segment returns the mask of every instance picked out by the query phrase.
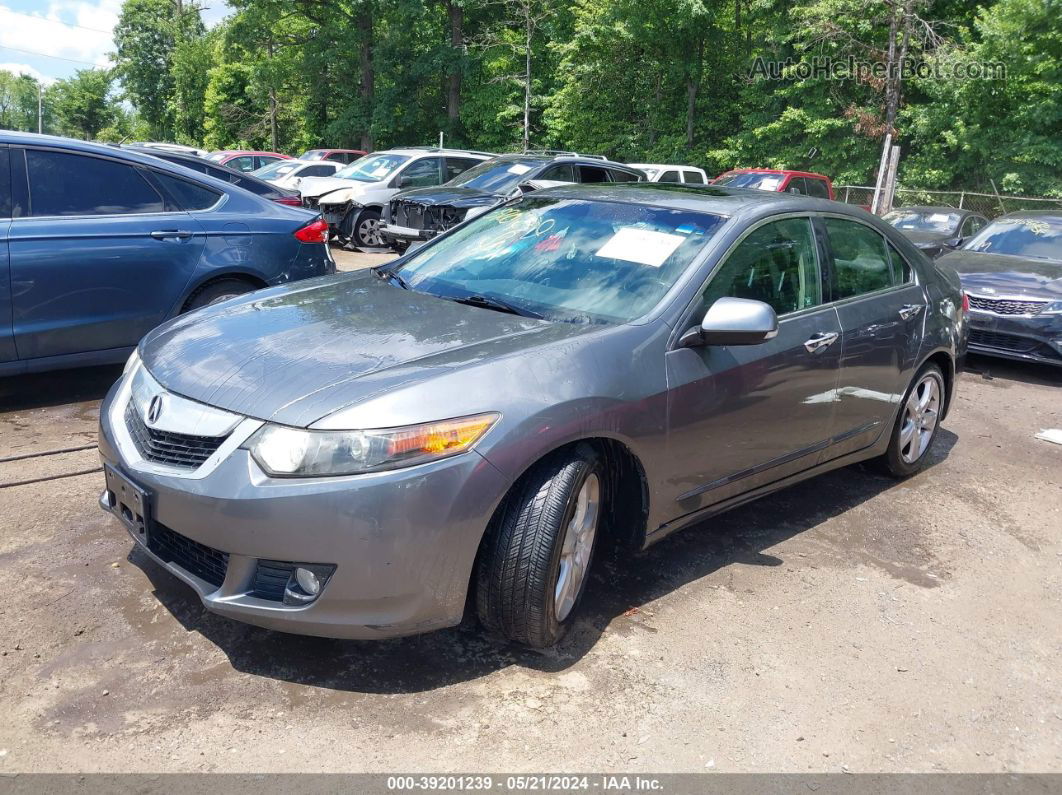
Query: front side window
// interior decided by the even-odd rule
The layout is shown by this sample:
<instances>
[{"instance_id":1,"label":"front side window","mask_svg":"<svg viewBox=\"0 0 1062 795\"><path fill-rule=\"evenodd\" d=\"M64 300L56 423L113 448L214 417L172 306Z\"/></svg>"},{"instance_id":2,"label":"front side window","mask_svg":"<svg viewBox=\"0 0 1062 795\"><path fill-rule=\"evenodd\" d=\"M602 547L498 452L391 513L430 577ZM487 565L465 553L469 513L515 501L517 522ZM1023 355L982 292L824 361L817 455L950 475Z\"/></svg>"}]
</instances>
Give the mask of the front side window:
<instances>
[{"instance_id":1,"label":"front side window","mask_svg":"<svg viewBox=\"0 0 1062 795\"><path fill-rule=\"evenodd\" d=\"M889 256L884 237L875 230L858 222L835 218L825 218L824 222L833 256L832 281L833 299L841 299L873 292L891 287L893 283Z\"/></svg>"},{"instance_id":2,"label":"front side window","mask_svg":"<svg viewBox=\"0 0 1062 795\"><path fill-rule=\"evenodd\" d=\"M811 222L809 218L789 218L764 224L749 234L716 270L704 293L702 310L706 311L718 298L731 297L758 300L770 305L779 316L822 304L822 281Z\"/></svg>"},{"instance_id":3,"label":"front side window","mask_svg":"<svg viewBox=\"0 0 1062 795\"><path fill-rule=\"evenodd\" d=\"M1062 222L1046 216L1029 216L1031 217L1003 218L995 220L978 233L963 249L980 252L1025 257L1062 263Z\"/></svg>"},{"instance_id":4,"label":"front side window","mask_svg":"<svg viewBox=\"0 0 1062 795\"><path fill-rule=\"evenodd\" d=\"M984 227L987 221L979 216L968 216L964 222L961 232L962 237L967 238L974 235Z\"/></svg>"},{"instance_id":5,"label":"front side window","mask_svg":"<svg viewBox=\"0 0 1062 795\"><path fill-rule=\"evenodd\" d=\"M341 178L364 182L375 182L387 179L400 167L410 159L408 156L393 154L380 154L364 156L336 172L335 176Z\"/></svg>"},{"instance_id":6,"label":"front side window","mask_svg":"<svg viewBox=\"0 0 1062 795\"><path fill-rule=\"evenodd\" d=\"M583 165L579 167L580 182L585 183L605 183L609 182L608 172L605 168Z\"/></svg>"},{"instance_id":7,"label":"front side window","mask_svg":"<svg viewBox=\"0 0 1062 795\"><path fill-rule=\"evenodd\" d=\"M614 202L578 200L530 194L517 203L498 208L458 228L433 245L413 255L398 271L410 288L452 299L480 296L501 301L552 321L618 323L633 321L650 311L676 282L725 221L722 217L710 214Z\"/></svg>"},{"instance_id":8,"label":"front side window","mask_svg":"<svg viewBox=\"0 0 1062 795\"><path fill-rule=\"evenodd\" d=\"M29 180L31 216L71 216L158 213L164 210L162 196L131 166L106 159L65 153L29 149L26 153Z\"/></svg>"},{"instance_id":9,"label":"front side window","mask_svg":"<svg viewBox=\"0 0 1062 795\"><path fill-rule=\"evenodd\" d=\"M808 192L804 178L800 177L792 177L786 185L785 191L791 193L806 195Z\"/></svg>"},{"instance_id":10,"label":"front side window","mask_svg":"<svg viewBox=\"0 0 1062 795\"><path fill-rule=\"evenodd\" d=\"M664 172L657 181L663 183L677 183L682 182L678 171L672 169Z\"/></svg>"},{"instance_id":11,"label":"front side window","mask_svg":"<svg viewBox=\"0 0 1062 795\"><path fill-rule=\"evenodd\" d=\"M481 161L471 158L465 158L445 157L445 180L448 181L455 178L469 169L475 166Z\"/></svg>"},{"instance_id":12,"label":"front side window","mask_svg":"<svg viewBox=\"0 0 1062 795\"><path fill-rule=\"evenodd\" d=\"M612 181L617 183L630 182L635 182L640 179L636 175L627 171L616 169L611 169L610 172Z\"/></svg>"},{"instance_id":13,"label":"front side window","mask_svg":"<svg viewBox=\"0 0 1062 795\"><path fill-rule=\"evenodd\" d=\"M807 190L807 194L814 197L829 199L829 192L825 181L813 178L805 178L805 185Z\"/></svg>"},{"instance_id":14,"label":"front side window","mask_svg":"<svg viewBox=\"0 0 1062 795\"><path fill-rule=\"evenodd\" d=\"M571 164L557 164L547 169L535 179L573 183L577 182L574 169Z\"/></svg>"},{"instance_id":15,"label":"front side window","mask_svg":"<svg viewBox=\"0 0 1062 795\"><path fill-rule=\"evenodd\" d=\"M307 165L297 172L297 176L301 177L330 176L334 174L336 170L334 166L324 165Z\"/></svg>"}]
</instances>

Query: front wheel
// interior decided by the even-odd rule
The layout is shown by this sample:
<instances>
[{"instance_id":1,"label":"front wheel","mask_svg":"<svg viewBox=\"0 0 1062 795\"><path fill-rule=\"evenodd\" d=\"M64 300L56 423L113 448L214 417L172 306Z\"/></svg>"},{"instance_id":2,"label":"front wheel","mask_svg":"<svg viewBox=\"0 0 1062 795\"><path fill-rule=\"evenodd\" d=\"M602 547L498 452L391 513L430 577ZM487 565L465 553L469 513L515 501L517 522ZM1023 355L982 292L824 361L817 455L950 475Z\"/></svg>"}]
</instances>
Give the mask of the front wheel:
<instances>
[{"instance_id":1,"label":"front wheel","mask_svg":"<svg viewBox=\"0 0 1062 795\"><path fill-rule=\"evenodd\" d=\"M938 435L940 416L943 409L946 395L943 374L938 366L930 363L925 365L913 379L900 410L887 451L880 462L886 473L899 478L910 476L924 468L930 450Z\"/></svg>"},{"instance_id":2,"label":"front wheel","mask_svg":"<svg viewBox=\"0 0 1062 795\"><path fill-rule=\"evenodd\" d=\"M604 471L597 454L589 445L584 445L542 461L518 482L499 509L486 538L477 567L476 603L481 622L489 629L523 645L542 648L555 644L571 625L575 607L583 593L607 496Z\"/></svg>"},{"instance_id":3,"label":"front wheel","mask_svg":"<svg viewBox=\"0 0 1062 795\"><path fill-rule=\"evenodd\" d=\"M385 243L380 233L381 214L377 211L370 209L363 209L354 219L352 237L354 244L360 247L377 248L383 247Z\"/></svg>"}]
</instances>

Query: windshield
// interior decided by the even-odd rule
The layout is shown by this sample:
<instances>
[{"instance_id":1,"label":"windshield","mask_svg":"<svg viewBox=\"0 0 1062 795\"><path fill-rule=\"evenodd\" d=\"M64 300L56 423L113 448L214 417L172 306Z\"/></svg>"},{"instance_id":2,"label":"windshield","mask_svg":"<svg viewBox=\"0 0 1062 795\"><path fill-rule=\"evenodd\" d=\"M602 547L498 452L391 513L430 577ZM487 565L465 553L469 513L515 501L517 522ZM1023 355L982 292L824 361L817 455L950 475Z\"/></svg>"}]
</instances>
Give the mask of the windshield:
<instances>
[{"instance_id":1,"label":"windshield","mask_svg":"<svg viewBox=\"0 0 1062 795\"><path fill-rule=\"evenodd\" d=\"M542 161L528 160L507 160L490 160L471 168L452 180L447 184L475 189L490 193L506 194Z\"/></svg>"},{"instance_id":2,"label":"windshield","mask_svg":"<svg viewBox=\"0 0 1062 795\"><path fill-rule=\"evenodd\" d=\"M770 191L777 191L784 178L783 174L766 173L742 172L738 173L725 174L717 179L714 184L718 186L725 186L737 188L746 188Z\"/></svg>"},{"instance_id":3,"label":"windshield","mask_svg":"<svg viewBox=\"0 0 1062 795\"><path fill-rule=\"evenodd\" d=\"M724 222L720 216L683 210L648 207L632 204L537 196L524 199L481 216L413 256L398 271L409 288L451 298L483 297L502 301L554 321L627 323L652 310Z\"/></svg>"},{"instance_id":4,"label":"windshield","mask_svg":"<svg viewBox=\"0 0 1062 795\"><path fill-rule=\"evenodd\" d=\"M298 159L307 160L313 160L322 159L327 150L315 149L317 150L308 150L301 155Z\"/></svg>"},{"instance_id":5,"label":"windshield","mask_svg":"<svg viewBox=\"0 0 1062 795\"><path fill-rule=\"evenodd\" d=\"M262 179L268 179L280 177L288 174L296 169L301 167L304 164L290 160L280 160L264 166L250 173Z\"/></svg>"},{"instance_id":6,"label":"windshield","mask_svg":"<svg viewBox=\"0 0 1062 795\"><path fill-rule=\"evenodd\" d=\"M992 222L968 242L963 248L972 251L1017 256L1062 262L1062 222L1055 219L1037 218L1003 218Z\"/></svg>"},{"instance_id":7,"label":"windshield","mask_svg":"<svg viewBox=\"0 0 1062 795\"><path fill-rule=\"evenodd\" d=\"M384 154L382 155L370 155L360 158L336 172L335 177L367 182L374 182L386 179L402 165L410 159L407 155Z\"/></svg>"},{"instance_id":8,"label":"windshield","mask_svg":"<svg viewBox=\"0 0 1062 795\"><path fill-rule=\"evenodd\" d=\"M958 226L961 220L961 214L944 211L924 211L896 210L883 216L883 220L898 229L933 232L945 234L953 232Z\"/></svg>"}]
</instances>

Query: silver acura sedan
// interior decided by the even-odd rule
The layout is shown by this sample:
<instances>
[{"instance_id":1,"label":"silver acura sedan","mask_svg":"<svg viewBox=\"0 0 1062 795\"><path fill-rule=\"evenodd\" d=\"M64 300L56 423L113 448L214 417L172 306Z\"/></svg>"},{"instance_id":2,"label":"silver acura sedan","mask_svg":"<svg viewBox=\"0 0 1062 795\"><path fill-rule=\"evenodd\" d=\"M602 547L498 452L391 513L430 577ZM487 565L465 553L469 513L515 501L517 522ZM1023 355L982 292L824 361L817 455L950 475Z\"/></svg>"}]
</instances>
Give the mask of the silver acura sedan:
<instances>
[{"instance_id":1,"label":"silver acura sedan","mask_svg":"<svg viewBox=\"0 0 1062 795\"><path fill-rule=\"evenodd\" d=\"M875 459L894 476L908 476L923 467L952 398L964 355L967 307L955 273L929 261L897 231L855 207L789 194L634 183L614 186L572 186L529 194L471 220L389 265L256 292L172 320L147 335L103 405L99 441L107 481L99 503L119 519L146 554L193 588L210 611L276 630L333 637L387 638L456 625L471 604L485 627L516 642L541 647L557 642L571 622L595 558L608 551L642 548L689 524L803 479L864 459Z\"/></svg>"}]
</instances>

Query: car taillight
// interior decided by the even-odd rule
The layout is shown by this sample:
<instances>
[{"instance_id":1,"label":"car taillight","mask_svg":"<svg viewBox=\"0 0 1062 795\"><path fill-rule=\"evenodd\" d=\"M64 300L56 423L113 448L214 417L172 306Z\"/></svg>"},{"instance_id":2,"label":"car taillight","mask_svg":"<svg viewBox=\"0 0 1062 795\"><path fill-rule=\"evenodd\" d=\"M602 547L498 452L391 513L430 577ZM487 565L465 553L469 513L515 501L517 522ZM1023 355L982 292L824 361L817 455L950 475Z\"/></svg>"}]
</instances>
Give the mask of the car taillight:
<instances>
[{"instance_id":1,"label":"car taillight","mask_svg":"<svg viewBox=\"0 0 1062 795\"><path fill-rule=\"evenodd\" d=\"M282 196L273 200L277 203L288 206L301 207L301 199L297 196Z\"/></svg>"},{"instance_id":2,"label":"car taillight","mask_svg":"<svg viewBox=\"0 0 1062 795\"><path fill-rule=\"evenodd\" d=\"M327 243L329 228L327 222L320 218L318 218L305 226L297 230L294 234L295 238L304 243Z\"/></svg>"},{"instance_id":3,"label":"car taillight","mask_svg":"<svg viewBox=\"0 0 1062 795\"><path fill-rule=\"evenodd\" d=\"M964 316L968 316L970 312L970 299L968 294L966 291L962 291L962 312Z\"/></svg>"}]
</instances>

